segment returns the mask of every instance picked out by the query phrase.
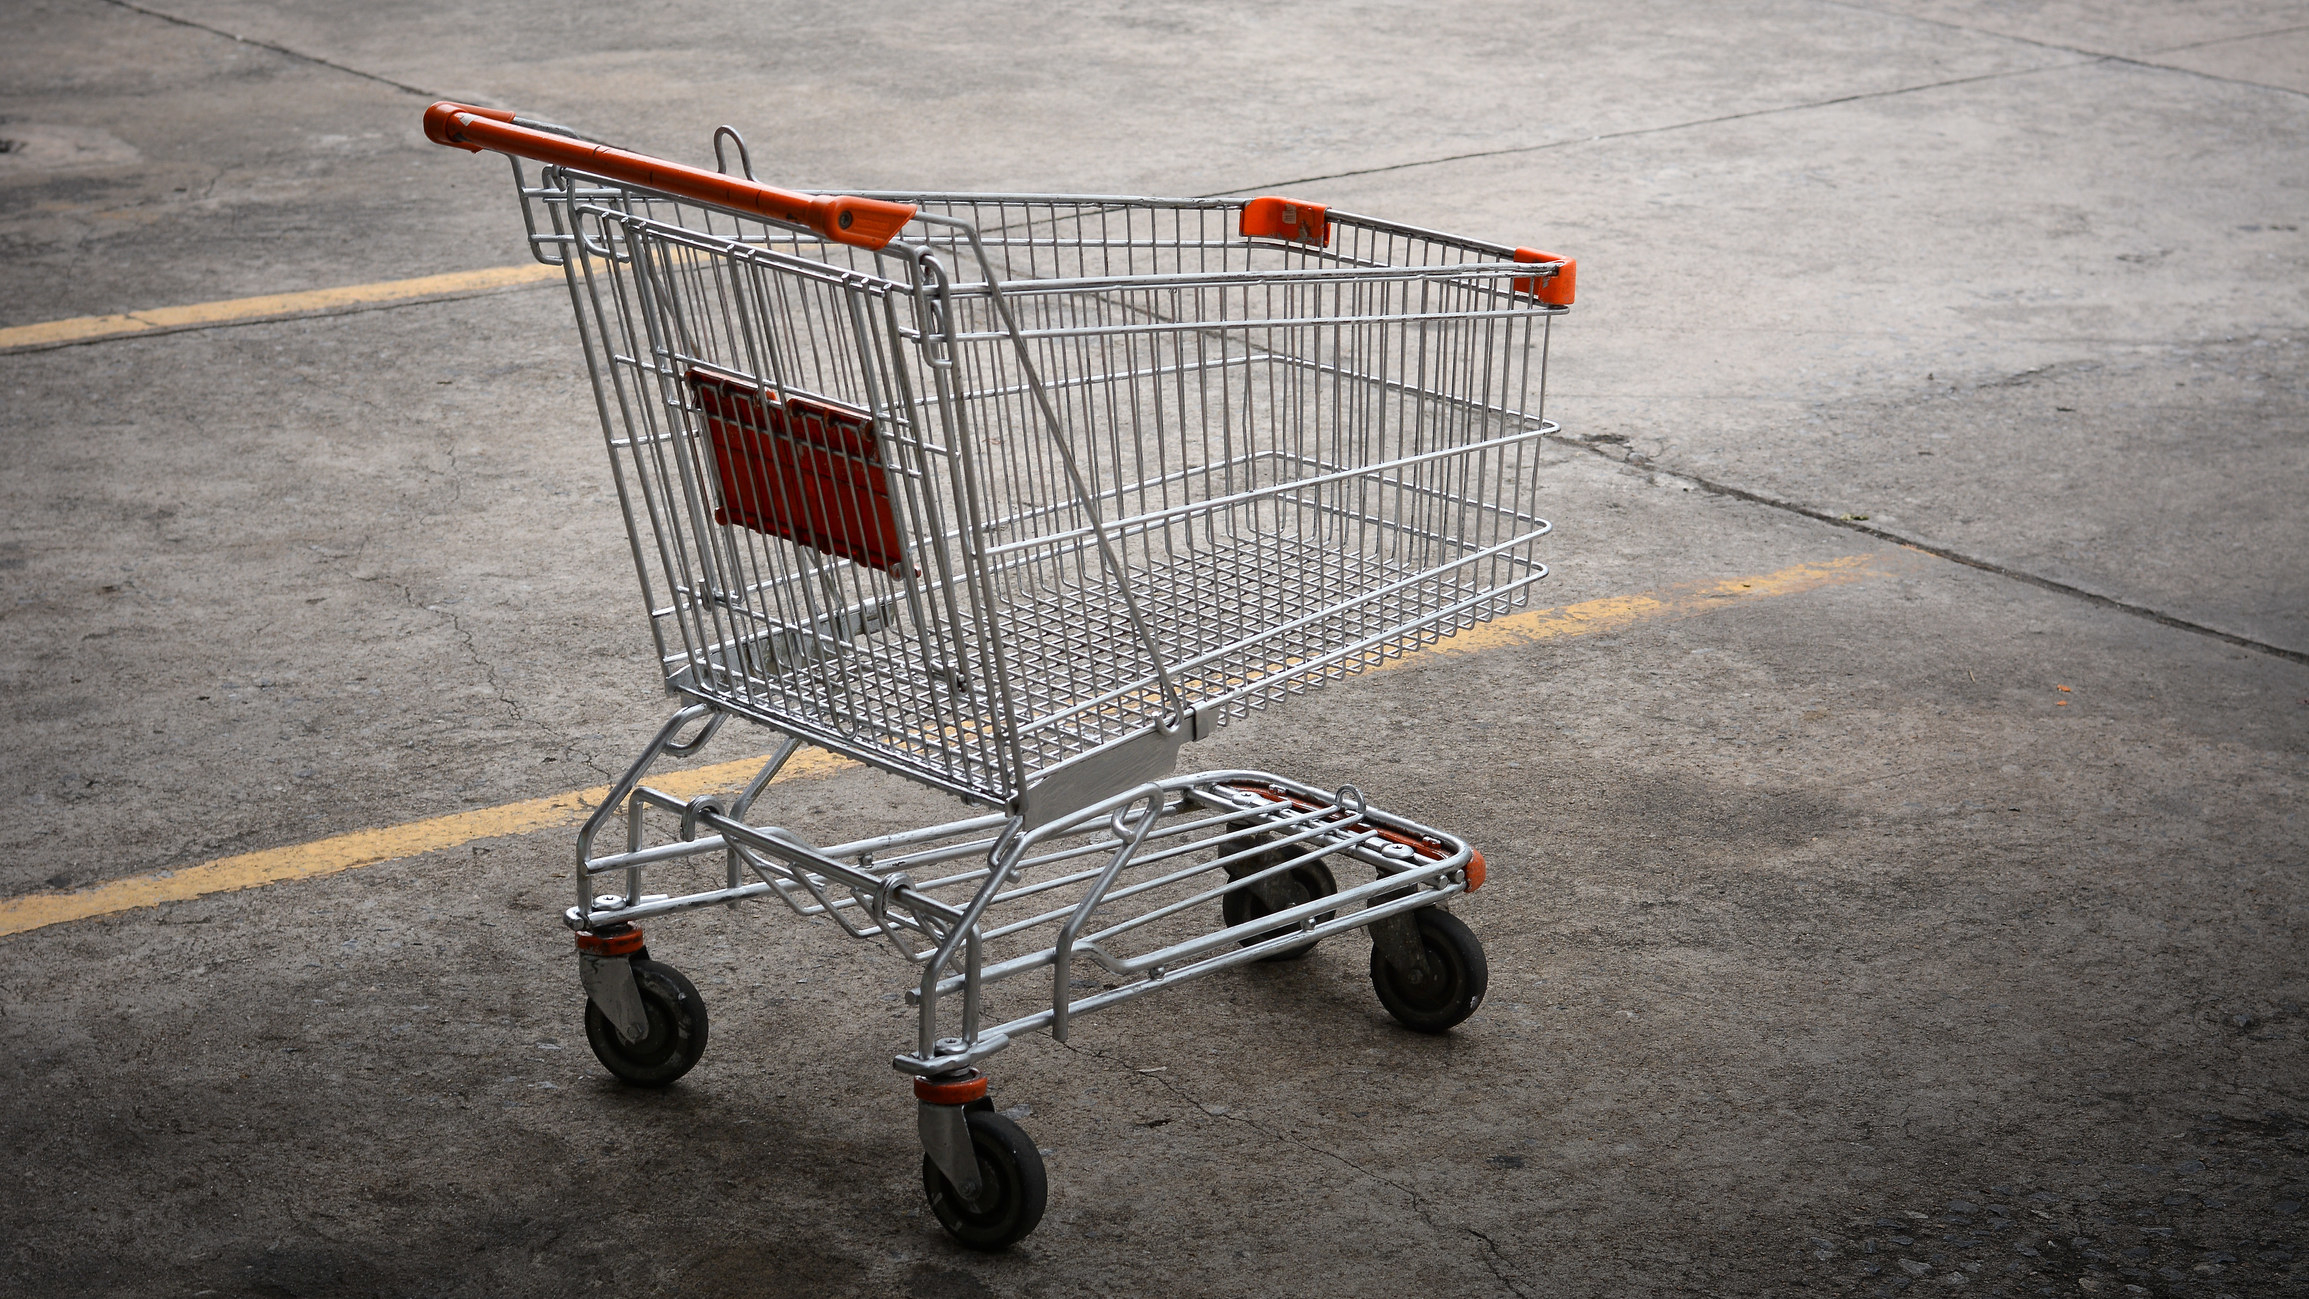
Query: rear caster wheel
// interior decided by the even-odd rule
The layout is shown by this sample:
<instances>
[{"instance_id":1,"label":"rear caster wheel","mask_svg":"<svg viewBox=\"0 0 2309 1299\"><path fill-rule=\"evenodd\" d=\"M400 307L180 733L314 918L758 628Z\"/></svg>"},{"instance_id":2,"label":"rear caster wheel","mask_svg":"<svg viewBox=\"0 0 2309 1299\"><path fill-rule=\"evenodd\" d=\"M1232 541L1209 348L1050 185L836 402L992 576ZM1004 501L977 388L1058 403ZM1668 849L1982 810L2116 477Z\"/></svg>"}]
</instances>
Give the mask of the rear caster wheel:
<instances>
[{"instance_id":1,"label":"rear caster wheel","mask_svg":"<svg viewBox=\"0 0 2309 1299\"><path fill-rule=\"evenodd\" d=\"M586 1033L593 1052L609 1072L629 1085L654 1088L666 1086L688 1072L696 1064L707 1044L708 1024L705 1006L695 987L673 967L638 957L630 965L647 1018L648 1031L639 1041L627 1042L602 1010L589 999L585 1014Z\"/></svg>"},{"instance_id":2,"label":"rear caster wheel","mask_svg":"<svg viewBox=\"0 0 2309 1299\"><path fill-rule=\"evenodd\" d=\"M1469 1018L1479 1006L1487 986L1488 967L1480 941L1464 923L1448 913L1429 906L1409 913L1405 918L1415 923L1424 967L1405 971L1387 958L1376 940L1369 969L1376 993L1384 1008L1407 1028L1424 1033L1442 1033Z\"/></svg>"},{"instance_id":3,"label":"rear caster wheel","mask_svg":"<svg viewBox=\"0 0 2309 1299\"><path fill-rule=\"evenodd\" d=\"M924 1189L933 1213L949 1233L963 1246L980 1251L1001 1251L1029 1234L1039 1222L1046 1208L1047 1184L1043 1162L1031 1138L1013 1121L989 1110L971 1109L965 1116L981 1177L981 1191L974 1201L964 1201L927 1154L922 1163Z\"/></svg>"},{"instance_id":4,"label":"rear caster wheel","mask_svg":"<svg viewBox=\"0 0 2309 1299\"><path fill-rule=\"evenodd\" d=\"M1337 881L1324 861L1315 857L1269 880L1264 887L1279 905L1272 906L1249 888L1226 894L1222 900L1222 917L1229 927L1250 923L1280 910L1291 908L1337 892ZM1314 950L1319 940L1310 940L1260 958L1263 963L1302 959ZM1277 863L1277 850L1255 856L1233 870L1237 877L1274 867ZM1279 930L1240 940L1244 947L1271 939ZM1324 912L1315 918L1316 924L1333 920L1335 912Z\"/></svg>"}]
</instances>

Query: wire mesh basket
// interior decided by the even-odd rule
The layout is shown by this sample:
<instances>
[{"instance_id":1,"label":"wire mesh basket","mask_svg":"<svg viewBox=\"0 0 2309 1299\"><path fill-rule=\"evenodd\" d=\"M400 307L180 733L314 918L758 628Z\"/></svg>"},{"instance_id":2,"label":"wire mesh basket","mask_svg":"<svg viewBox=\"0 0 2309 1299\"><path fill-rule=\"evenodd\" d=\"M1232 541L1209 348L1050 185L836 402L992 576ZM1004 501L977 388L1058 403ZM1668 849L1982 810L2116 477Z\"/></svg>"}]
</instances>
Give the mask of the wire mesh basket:
<instances>
[{"instance_id":1,"label":"wire mesh basket","mask_svg":"<svg viewBox=\"0 0 2309 1299\"><path fill-rule=\"evenodd\" d=\"M1549 524L1532 514L1542 417L1551 281L1510 250L1282 201L908 194L863 196L916 209L890 242L872 250L557 168L523 189L539 239L574 260L587 348L667 682L674 690L974 800L1052 813L1125 775L1166 771L1178 742L1306 685L1353 672L1516 606L1545 569L1534 553Z\"/></svg>"}]
</instances>

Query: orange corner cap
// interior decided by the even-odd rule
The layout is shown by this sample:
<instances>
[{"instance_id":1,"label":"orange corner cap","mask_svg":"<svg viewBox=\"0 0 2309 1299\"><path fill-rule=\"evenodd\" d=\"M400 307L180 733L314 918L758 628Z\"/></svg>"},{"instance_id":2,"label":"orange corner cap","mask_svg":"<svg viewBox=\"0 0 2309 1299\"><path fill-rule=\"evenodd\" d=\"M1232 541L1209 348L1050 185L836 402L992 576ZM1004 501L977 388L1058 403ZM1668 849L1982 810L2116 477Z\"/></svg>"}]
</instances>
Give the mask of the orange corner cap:
<instances>
[{"instance_id":1,"label":"orange corner cap","mask_svg":"<svg viewBox=\"0 0 2309 1299\"><path fill-rule=\"evenodd\" d=\"M1471 858L1465 869L1468 892L1477 891L1486 880L1486 869L1484 857L1479 850L1471 850Z\"/></svg>"},{"instance_id":2,"label":"orange corner cap","mask_svg":"<svg viewBox=\"0 0 2309 1299\"><path fill-rule=\"evenodd\" d=\"M1553 277L1522 277L1511 281L1514 291L1531 294L1547 305L1568 306L1573 305L1576 289L1576 261L1545 252L1526 248L1517 248L1512 259L1518 263L1562 263Z\"/></svg>"},{"instance_id":3,"label":"orange corner cap","mask_svg":"<svg viewBox=\"0 0 2309 1299\"><path fill-rule=\"evenodd\" d=\"M1248 201L1242 209L1240 231L1245 238L1279 238L1326 246L1330 240L1326 206L1265 195Z\"/></svg>"},{"instance_id":4,"label":"orange corner cap","mask_svg":"<svg viewBox=\"0 0 2309 1299\"><path fill-rule=\"evenodd\" d=\"M879 249L896 237L917 212L916 205L848 196L823 198L827 211L822 229L833 241L869 248Z\"/></svg>"}]
</instances>

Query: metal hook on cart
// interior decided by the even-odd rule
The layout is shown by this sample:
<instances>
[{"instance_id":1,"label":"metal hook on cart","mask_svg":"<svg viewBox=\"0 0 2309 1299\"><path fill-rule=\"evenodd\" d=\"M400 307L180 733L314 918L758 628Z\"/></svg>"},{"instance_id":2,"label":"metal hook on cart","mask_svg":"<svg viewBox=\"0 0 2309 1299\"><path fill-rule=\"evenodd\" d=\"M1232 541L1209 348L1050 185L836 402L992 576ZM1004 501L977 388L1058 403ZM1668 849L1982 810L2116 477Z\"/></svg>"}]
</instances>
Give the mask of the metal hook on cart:
<instances>
[{"instance_id":1,"label":"metal hook on cart","mask_svg":"<svg viewBox=\"0 0 2309 1299\"><path fill-rule=\"evenodd\" d=\"M717 171L727 175L729 170L723 153L723 141L725 136L736 144L742 173L747 180L752 181L755 177L746 143L735 127L724 124L717 127L713 136L713 141Z\"/></svg>"},{"instance_id":2,"label":"metal hook on cart","mask_svg":"<svg viewBox=\"0 0 2309 1299\"><path fill-rule=\"evenodd\" d=\"M1144 834L1146 826L1157 818L1174 814L1186 804L1184 797L1165 799L1159 798L1151 804L1146 804L1146 811L1133 816L1146 800L1134 800L1115 809L1108 817L1108 829L1117 840L1129 840Z\"/></svg>"},{"instance_id":3,"label":"metal hook on cart","mask_svg":"<svg viewBox=\"0 0 2309 1299\"><path fill-rule=\"evenodd\" d=\"M663 745L662 750L665 755L677 758L687 757L707 743L726 721L729 714L717 710L713 712L702 727L689 740L668 739Z\"/></svg>"},{"instance_id":4,"label":"metal hook on cart","mask_svg":"<svg viewBox=\"0 0 2309 1299\"><path fill-rule=\"evenodd\" d=\"M900 890L912 888L914 884L912 877L904 871L898 871L882 877L880 887L872 889L866 899L868 912L878 925L888 928L889 923L889 911L893 898Z\"/></svg>"},{"instance_id":5,"label":"metal hook on cart","mask_svg":"<svg viewBox=\"0 0 2309 1299\"><path fill-rule=\"evenodd\" d=\"M703 795L692 799L684 808L681 823L681 837L684 842L696 839L698 822L709 813L726 817L730 814L727 800L720 795Z\"/></svg>"}]
</instances>

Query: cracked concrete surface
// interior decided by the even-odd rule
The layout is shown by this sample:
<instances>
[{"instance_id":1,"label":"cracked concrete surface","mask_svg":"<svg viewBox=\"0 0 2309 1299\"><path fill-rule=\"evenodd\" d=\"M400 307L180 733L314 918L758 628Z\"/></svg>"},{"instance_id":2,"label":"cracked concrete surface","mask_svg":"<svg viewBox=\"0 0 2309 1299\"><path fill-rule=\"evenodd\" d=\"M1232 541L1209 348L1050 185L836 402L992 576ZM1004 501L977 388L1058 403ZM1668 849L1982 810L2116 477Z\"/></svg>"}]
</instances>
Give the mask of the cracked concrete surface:
<instances>
[{"instance_id":1,"label":"cracked concrete surface","mask_svg":"<svg viewBox=\"0 0 2309 1299\"><path fill-rule=\"evenodd\" d=\"M722 120L748 131L760 170L803 184L1194 193L1294 185L1305 198L1579 256L1583 302L1556 337L1549 411L1579 443L1550 450L1551 604L1868 555L1868 580L1359 678L1223 730L1195 760L1286 769L1468 833L1494 863L1492 883L1455 908L1488 943L1491 999L1447 1039L1402 1034L1371 997L1357 940L1084 1020L1069 1045L1026 1040L995 1061L996 1096L1050 1152L1050 1216L1008 1256L963 1255L922 1212L909 1099L886 1063L910 1026L886 954L765 912L702 914L651 932L713 1006L713 1049L664 1095L617 1089L587 1054L562 929L568 837L547 832L0 939L10 1294L1367 1294L2284 1294L2299 1289L2304 1160L2305 547L2309 12L2298 4L1658 3L1542 9L982 6L968 14L801 3L740 17L707 0L539 17L518 5L27 2L0 61L0 160L0 325L510 263L522 252L502 166L423 144L412 88L504 102L689 161ZM551 287L0 356L0 686L15 815L0 830L0 895L48 891L599 783L664 716L564 295ZM948 815L950 801L861 769L778 786L763 814L821 842ZM2234 636L2234 644L1899 547L1909 539ZM1707 482L1851 523L1880 537L1704 489ZM768 747L733 731L703 762Z\"/></svg>"}]
</instances>

